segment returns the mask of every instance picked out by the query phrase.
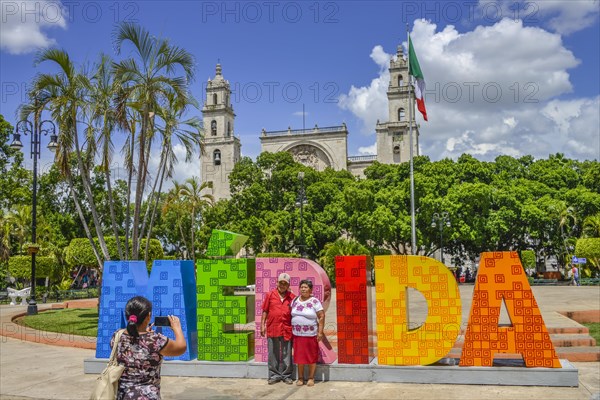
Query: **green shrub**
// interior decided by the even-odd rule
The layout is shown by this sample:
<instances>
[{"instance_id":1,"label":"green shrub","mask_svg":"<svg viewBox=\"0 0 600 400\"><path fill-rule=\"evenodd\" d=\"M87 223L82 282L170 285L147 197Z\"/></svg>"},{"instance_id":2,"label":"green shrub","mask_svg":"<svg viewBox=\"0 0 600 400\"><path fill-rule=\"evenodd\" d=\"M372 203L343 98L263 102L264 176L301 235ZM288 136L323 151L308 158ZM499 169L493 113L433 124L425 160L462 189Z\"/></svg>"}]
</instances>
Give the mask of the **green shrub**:
<instances>
[{"instance_id":1,"label":"green shrub","mask_svg":"<svg viewBox=\"0 0 600 400\"><path fill-rule=\"evenodd\" d=\"M332 286L335 286L335 256L354 255L370 255L370 250L357 241L341 238L334 241L336 242L327 243L322 251L321 251L319 260L321 265L326 272L331 282ZM368 271L368 274L372 274L372 271Z\"/></svg>"},{"instance_id":2,"label":"green shrub","mask_svg":"<svg viewBox=\"0 0 600 400\"><path fill-rule=\"evenodd\" d=\"M587 263L579 267L583 276L588 277L592 276L593 272L597 272L600 266L600 238L581 238L577 240L575 251L576 257L587 258Z\"/></svg>"},{"instance_id":3,"label":"green shrub","mask_svg":"<svg viewBox=\"0 0 600 400\"><path fill-rule=\"evenodd\" d=\"M62 272L61 268L54 257L50 257L36 256L36 278L49 277L54 281L60 279ZM17 255L9 258L8 265L8 269L11 276L20 279L31 279L31 267L32 261L30 255Z\"/></svg>"},{"instance_id":4,"label":"green shrub","mask_svg":"<svg viewBox=\"0 0 600 400\"><path fill-rule=\"evenodd\" d=\"M522 250L520 256L522 265L525 270L535 269L536 265L536 261L535 252L532 250Z\"/></svg>"},{"instance_id":5,"label":"green shrub","mask_svg":"<svg viewBox=\"0 0 600 400\"><path fill-rule=\"evenodd\" d=\"M66 250L65 260L68 265L73 266L81 266L95 268L97 267L97 262L88 238L77 238L72 240ZM162 246L158 239L151 239L149 251L149 266L151 266L151 262L156 259L164 259L164 254ZM111 260L119 260L115 237L108 235L105 239ZM141 239L140 248L140 256L143 257L146 243L146 239ZM96 237L94 241L100 250ZM124 243L124 238L121 238L121 243ZM131 246L131 242L128 244Z\"/></svg>"},{"instance_id":6,"label":"green shrub","mask_svg":"<svg viewBox=\"0 0 600 400\"><path fill-rule=\"evenodd\" d=\"M255 257L260 258L300 258L300 255L296 253L260 253Z\"/></svg>"}]
</instances>

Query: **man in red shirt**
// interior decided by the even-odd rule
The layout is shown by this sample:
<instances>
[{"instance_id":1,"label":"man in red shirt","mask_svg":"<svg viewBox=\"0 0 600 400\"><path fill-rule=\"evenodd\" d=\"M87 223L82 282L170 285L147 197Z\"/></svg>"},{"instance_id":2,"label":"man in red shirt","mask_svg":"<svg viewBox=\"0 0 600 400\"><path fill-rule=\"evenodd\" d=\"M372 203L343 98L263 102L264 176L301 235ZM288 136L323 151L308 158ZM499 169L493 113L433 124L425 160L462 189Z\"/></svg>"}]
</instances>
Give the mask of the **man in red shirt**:
<instances>
[{"instance_id":1,"label":"man in red shirt","mask_svg":"<svg viewBox=\"0 0 600 400\"><path fill-rule=\"evenodd\" d=\"M263 302L262 309L263 311L261 321L261 335L268 338L268 365L269 369L268 376L268 384L273 384L282 381L291 385L293 382L292 377L293 366L291 358L292 352L291 340L292 338L291 315L291 302L296 296L289 290L290 280L290 275L286 273L281 273L278 278L278 284L277 288L268 293Z\"/></svg>"}]
</instances>

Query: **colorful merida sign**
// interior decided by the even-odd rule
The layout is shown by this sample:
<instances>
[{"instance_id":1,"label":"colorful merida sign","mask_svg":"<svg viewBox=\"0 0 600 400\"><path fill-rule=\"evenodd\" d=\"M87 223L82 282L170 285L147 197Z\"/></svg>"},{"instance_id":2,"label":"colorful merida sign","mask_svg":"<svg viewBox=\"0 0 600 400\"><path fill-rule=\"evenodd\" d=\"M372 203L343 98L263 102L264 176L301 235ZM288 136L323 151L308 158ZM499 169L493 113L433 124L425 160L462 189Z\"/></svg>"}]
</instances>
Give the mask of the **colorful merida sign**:
<instances>
[{"instance_id":1,"label":"colorful merida sign","mask_svg":"<svg viewBox=\"0 0 600 400\"><path fill-rule=\"evenodd\" d=\"M331 284L323 269L313 261L302 259L234 258L248 238L231 232L214 231L209 244L208 259L198 259L195 271L191 261L155 261L149 278L144 262L106 262L104 271L100 309L96 358L109 358L111 333L125 325L123 309L127 301L135 295L144 295L153 302L153 315L173 314L180 317L189 350L177 359L183 360L234 361L266 361L267 352L266 341L259 333L261 306L264 295L276 287L278 273L287 272L291 277L291 289L297 293L300 279L312 279L313 293L327 308L331 300ZM378 363L384 365L428 365L446 357L459 335L462 312L458 286L451 272L441 263L428 257L412 256L376 256L374 260L375 271L377 356ZM561 368L549 335L517 254L513 252L482 253L460 362L460 366L491 366L496 353L521 353L527 367ZM370 260L369 256L348 256L336 258L337 353L326 339L320 343L322 363L369 364L374 357L370 334L372 308L368 291ZM421 292L427 301L428 315L423 325L416 329L408 329L406 288L413 288ZM256 296L236 296L233 287L255 284ZM499 326L500 309L504 301L512 324L509 328ZM255 324L255 331L238 330L234 326L251 322L253 313ZM164 334L173 335L166 328Z\"/></svg>"}]
</instances>

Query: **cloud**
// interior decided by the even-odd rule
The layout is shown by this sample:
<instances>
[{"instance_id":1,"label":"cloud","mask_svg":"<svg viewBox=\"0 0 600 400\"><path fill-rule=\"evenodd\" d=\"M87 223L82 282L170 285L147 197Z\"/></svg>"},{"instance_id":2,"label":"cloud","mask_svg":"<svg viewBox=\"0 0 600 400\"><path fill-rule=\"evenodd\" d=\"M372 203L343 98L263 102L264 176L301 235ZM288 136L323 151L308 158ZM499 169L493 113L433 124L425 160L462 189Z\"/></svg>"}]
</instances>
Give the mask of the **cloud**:
<instances>
[{"instance_id":1,"label":"cloud","mask_svg":"<svg viewBox=\"0 0 600 400\"><path fill-rule=\"evenodd\" d=\"M521 20L526 24L534 23L539 24L548 28L559 34L566 35L582 30L591 26L596 22L600 13L600 8L597 0L555 1L540 1L534 2L527 0L480 0L478 6L481 15L488 16L493 13L505 16L509 16L514 19Z\"/></svg>"},{"instance_id":2,"label":"cloud","mask_svg":"<svg viewBox=\"0 0 600 400\"><path fill-rule=\"evenodd\" d=\"M295 116L306 116L310 114L307 112L301 111L297 111L292 114Z\"/></svg>"},{"instance_id":3,"label":"cloud","mask_svg":"<svg viewBox=\"0 0 600 400\"><path fill-rule=\"evenodd\" d=\"M47 36L45 31L49 28L58 27L66 29L66 11L59 1L35 0L12 1L0 0L1 16L2 20L0 26L0 49L4 50L11 54L22 54L31 52L54 45L57 41Z\"/></svg>"},{"instance_id":4,"label":"cloud","mask_svg":"<svg viewBox=\"0 0 600 400\"><path fill-rule=\"evenodd\" d=\"M598 98L580 98L562 101L561 96L573 92L568 71L581 63L570 51L564 47L560 35L535 27L525 27L521 21L505 19L491 26L479 26L465 33L460 33L452 26L447 26L440 32L434 23L423 20L416 20L411 35L427 85L424 97L430 122L425 122L417 115L420 131L419 142L421 153L435 159L459 157L462 153L470 153L482 159L492 160L500 154L519 155L531 154L540 159L559 151L577 159L600 159L598 140L599 132ZM376 120L389 121L386 91L390 76L381 70L370 86L352 88L343 96L340 107L351 112L362 121L366 132L373 132ZM373 54L386 54L380 46L375 46L370 56L380 68L384 59Z\"/></svg>"},{"instance_id":5,"label":"cloud","mask_svg":"<svg viewBox=\"0 0 600 400\"><path fill-rule=\"evenodd\" d=\"M362 133L374 133L376 120L387 121L387 100L386 93L389 82L389 77L388 64L392 55L385 53L381 45L377 45L373 49L370 56L379 67L379 76L371 81L370 87L358 87L352 86L348 94L343 94L339 97L338 106L345 110L349 110L363 122Z\"/></svg>"},{"instance_id":6,"label":"cloud","mask_svg":"<svg viewBox=\"0 0 600 400\"><path fill-rule=\"evenodd\" d=\"M359 147L358 149L359 155L376 155L377 153L377 143L372 144L372 145L364 147Z\"/></svg>"},{"instance_id":7,"label":"cloud","mask_svg":"<svg viewBox=\"0 0 600 400\"><path fill-rule=\"evenodd\" d=\"M200 155L196 153L192 156L192 159L190 163L185 162L185 147L179 143L178 143L173 146L173 150L176 156L178 161L174 166L173 177L171 178L166 178L163 184L162 192L166 192L172 188L174 180L180 183L182 183L193 176L200 177L199 162ZM150 156L149 165L149 170L152 175L152 184L157 170L160 162L161 153L158 151L152 151Z\"/></svg>"}]
</instances>

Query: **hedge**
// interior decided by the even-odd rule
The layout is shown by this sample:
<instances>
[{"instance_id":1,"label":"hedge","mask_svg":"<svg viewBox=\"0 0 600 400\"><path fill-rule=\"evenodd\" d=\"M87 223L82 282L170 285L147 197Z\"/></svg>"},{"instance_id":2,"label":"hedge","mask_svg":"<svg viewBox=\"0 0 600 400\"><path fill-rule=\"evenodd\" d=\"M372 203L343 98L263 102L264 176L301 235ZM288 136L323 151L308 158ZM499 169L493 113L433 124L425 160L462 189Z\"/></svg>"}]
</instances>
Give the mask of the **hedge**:
<instances>
[{"instance_id":1,"label":"hedge","mask_svg":"<svg viewBox=\"0 0 600 400\"><path fill-rule=\"evenodd\" d=\"M522 250L520 256L522 265L525 270L531 269L535 269L536 267L536 261L535 252L532 250Z\"/></svg>"},{"instance_id":2,"label":"hedge","mask_svg":"<svg viewBox=\"0 0 600 400\"><path fill-rule=\"evenodd\" d=\"M586 274L591 274L591 270L590 266L594 265L596 269L600 267L600 238L581 238L577 240L575 251L575 255L578 257L587 259L587 263L583 272Z\"/></svg>"},{"instance_id":3,"label":"hedge","mask_svg":"<svg viewBox=\"0 0 600 400\"><path fill-rule=\"evenodd\" d=\"M49 277L54 281L55 280L60 279L61 273L59 264L54 257L40 256L36 256L36 278ZM23 279L31 279L31 255L17 255L9 258L8 265L10 275L16 278Z\"/></svg>"},{"instance_id":4,"label":"hedge","mask_svg":"<svg viewBox=\"0 0 600 400\"><path fill-rule=\"evenodd\" d=\"M94 268L97 267L97 262L90 244L88 238L77 238L72 240L66 250L66 263L71 266L81 266ZM164 255L162 245L158 239L150 239L149 260L163 259ZM115 237L113 236L107 236L105 239L111 260L119 260ZM140 256L143 257L146 243L146 239L141 239L140 250ZM100 251L97 238L94 239L99 251ZM121 242L124 246L124 237L122 237ZM131 240L129 244L131 250Z\"/></svg>"},{"instance_id":5,"label":"hedge","mask_svg":"<svg viewBox=\"0 0 600 400\"><path fill-rule=\"evenodd\" d=\"M258 258L300 258L300 255L296 253L260 253L255 256Z\"/></svg>"}]
</instances>

